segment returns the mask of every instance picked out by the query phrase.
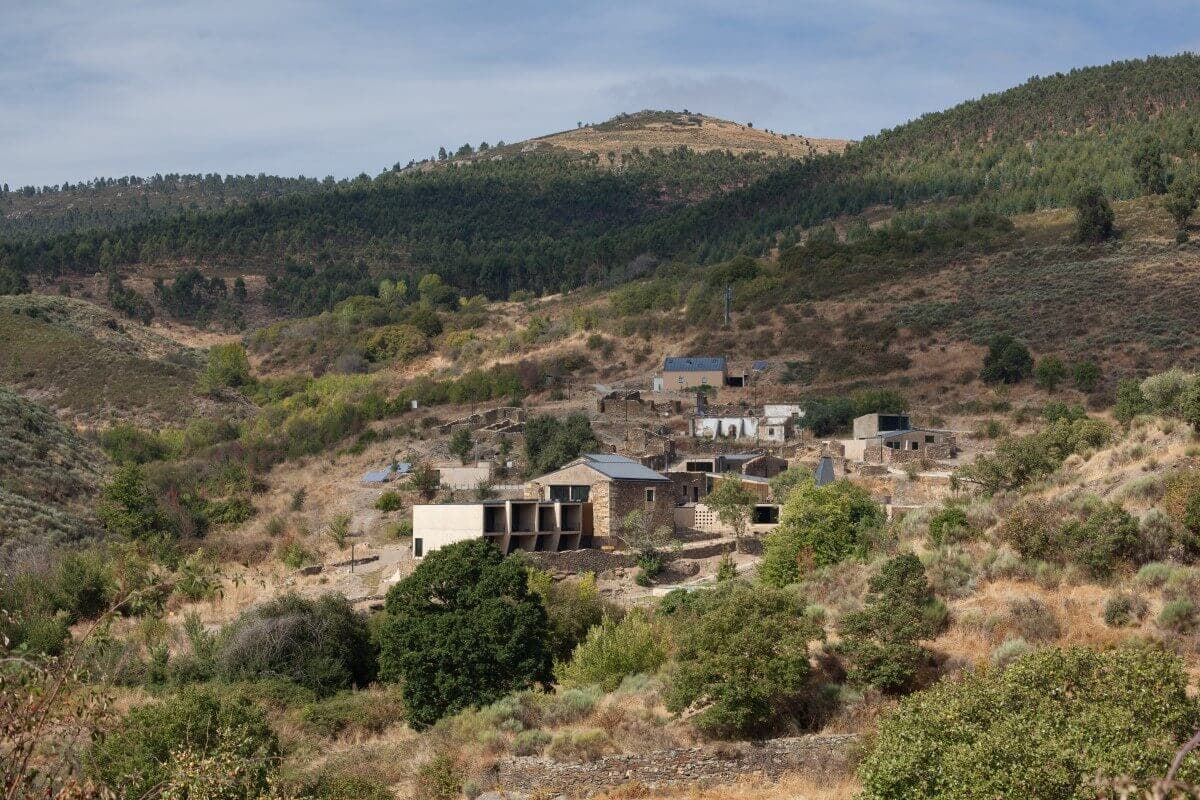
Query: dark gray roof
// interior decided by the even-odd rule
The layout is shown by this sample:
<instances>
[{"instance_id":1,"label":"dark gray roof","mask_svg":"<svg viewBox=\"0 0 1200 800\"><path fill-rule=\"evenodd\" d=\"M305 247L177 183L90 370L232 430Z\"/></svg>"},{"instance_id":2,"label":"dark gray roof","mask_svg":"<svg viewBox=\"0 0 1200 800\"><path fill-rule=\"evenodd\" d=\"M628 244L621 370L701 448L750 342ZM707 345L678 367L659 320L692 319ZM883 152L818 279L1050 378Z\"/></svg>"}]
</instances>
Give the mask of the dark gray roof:
<instances>
[{"instance_id":1,"label":"dark gray roof","mask_svg":"<svg viewBox=\"0 0 1200 800\"><path fill-rule=\"evenodd\" d=\"M615 480L664 481L670 480L636 461L621 455L609 453L599 453L597 454L586 454L581 457L581 461L602 474Z\"/></svg>"},{"instance_id":2,"label":"dark gray roof","mask_svg":"<svg viewBox=\"0 0 1200 800\"><path fill-rule=\"evenodd\" d=\"M722 371L726 368L726 357L667 357L664 361L664 371L677 372Z\"/></svg>"},{"instance_id":3,"label":"dark gray roof","mask_svg":"<svg viewBox=\"0 0 1200 800\"><path fill-rule=\"evenodd\" d=\"M831 456L825 455L820 458L815 475L815 481L817 486L823 486L834 482L835 478L834 468Z\"/></svg>"}]
</instances>

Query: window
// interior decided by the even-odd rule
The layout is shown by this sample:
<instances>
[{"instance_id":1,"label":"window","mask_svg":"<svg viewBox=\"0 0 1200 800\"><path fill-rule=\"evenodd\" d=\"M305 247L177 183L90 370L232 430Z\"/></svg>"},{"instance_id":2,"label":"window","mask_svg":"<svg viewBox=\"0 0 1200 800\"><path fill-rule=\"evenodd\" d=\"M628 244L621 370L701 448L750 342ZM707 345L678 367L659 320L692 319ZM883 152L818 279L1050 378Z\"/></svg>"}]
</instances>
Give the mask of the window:
<instances>
[{"instance_id":1,"label":"window","mask_svg":"<svg viewBox=\"0 0 1200 800\"><path fill-rule=\"evenodd\" d=\"M551 485L549 488L549 499L553 501L568 502L566 501L586 502L589 500L590 492L590 486L586 485Z\"/></svg>"},{"instance_id":2,"label":"window","mask_svg":"<svg viewBox=\"0 0 1200 800\"><path fill-rule=\"evenodd\" d=\"M935 443L935 436L927 434L924 438L926 444L931 444Z\"/></svg>"},{"instance_id":3,"label":"window","mask_svg":"<svg viewBox=\"0 0 1200 800\"><path fill-rule=\"evenodd\" d=\"M423 538L413 538L413 554L415 558L419 558L423 557Z\"/></svg>"},{"instance_id":4,"label":"window","mask_svg":"<svg viewBox=\"0 0 1200 800\"><path fill-rule=\"evenodd\" d=\"M919 449L920 444L916 441L911 441L910 444L910 449L915 451Z\"/></svg>"},{"instance_id":5,"label":"window","mask_svg":"<svg viewBox=\"0 0 1200 800\"><path fill-rule=\"evenodd\" d=\"M648 487L645 491L645 503L654 503L655 501L656 490Z\"/></svg>"},{"instance_id":6,"label":"window","mask_svg":"<svg viewBox=\"0 0 1200 800\"><path fill-rule=\"evenodd\" d=\"M699 502L699 488L700 487L696 486L691 487L692 491L692 502Z\"/></svg>"}]
</instances>

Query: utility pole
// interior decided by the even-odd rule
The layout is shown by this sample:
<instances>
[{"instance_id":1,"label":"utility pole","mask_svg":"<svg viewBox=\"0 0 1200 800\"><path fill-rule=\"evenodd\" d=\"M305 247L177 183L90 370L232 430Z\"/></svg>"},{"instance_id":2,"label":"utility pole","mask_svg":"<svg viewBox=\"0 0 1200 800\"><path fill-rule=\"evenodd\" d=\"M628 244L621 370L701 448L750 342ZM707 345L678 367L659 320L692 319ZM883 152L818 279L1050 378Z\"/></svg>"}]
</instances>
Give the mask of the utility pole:
<instances>
[{"instance_id":1,"label":"utility pole","mask_svg":"<svg viewBox=\"0 0 1200 800\"><path fill-rule=\"evenodd\" d=\"M728 285L725 287L724 300L724 327L729 329L731 322L732 286Z\"/></svg>"}]
</instances>

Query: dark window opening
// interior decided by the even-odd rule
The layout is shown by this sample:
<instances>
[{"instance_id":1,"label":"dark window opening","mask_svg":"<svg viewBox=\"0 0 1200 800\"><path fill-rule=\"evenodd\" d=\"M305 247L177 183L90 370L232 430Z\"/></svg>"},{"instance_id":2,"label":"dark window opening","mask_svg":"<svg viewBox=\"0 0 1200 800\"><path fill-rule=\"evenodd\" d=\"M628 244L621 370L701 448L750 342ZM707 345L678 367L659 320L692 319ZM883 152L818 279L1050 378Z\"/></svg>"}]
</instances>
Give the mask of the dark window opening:
<instances>
[{"instance_id":1,"label":"dark window opening","mask_svg":"<svg viewBox=\"0 0 1200 800\"><path fill-rule=\"evenodd\" d=\"M423 538L414 538L413 543L413 556L418 558L423 557Z\"/></svg>"},{"instance_id":2,"label":"dark window opening","mask_svg":"<svg viewBox=\"0 0 1200 800\"><path fill-rule=\"evenodd\" d=\"M550 485L549 499L552 501L569 502L567 501L586 502L589 500L590 486L586 485Z\"/></svg>"},{"instance_id":3,"label":"dark window opening","mask_svg":"<svg viewBox=\"0 0 1200 800\"><path fill-rule=\"evenodd\" d=\"M779 510L778 506L770 505L760 505L754 507L752 517L752 524L777 524L779 520Z\"/></svg>"}]
</instances>

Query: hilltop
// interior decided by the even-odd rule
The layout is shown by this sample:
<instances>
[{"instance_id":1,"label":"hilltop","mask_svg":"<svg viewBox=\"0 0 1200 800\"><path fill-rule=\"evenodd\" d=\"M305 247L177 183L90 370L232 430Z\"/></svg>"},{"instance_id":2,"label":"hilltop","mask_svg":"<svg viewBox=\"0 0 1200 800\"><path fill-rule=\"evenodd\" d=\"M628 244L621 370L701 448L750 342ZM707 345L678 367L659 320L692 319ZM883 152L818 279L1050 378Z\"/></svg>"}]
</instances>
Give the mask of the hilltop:
<instances>
[{"instance_id":1,"label":"hilltop","mask_svg":"<svg viewBox=\"0 0 1200 800\"><path fill-rule=\"evenodd\" d=\"M685 148L694 152L727 151L737 156L752 154L769 157L804 158L818 154L842 152L850 143L844 140L813 138L798 134L774 132L698 113L648 110L620 114L603 123L582 125L576 128L475 152L470 158L481 160L535 152L544 148L582 155L591 154L598 156L592 163L601 168L619 168L634 151L645 153L655 150L665 152Z\"/></svg>"},{"instance_id":2,"label":"hilltop","mask_svg":"<svg viewBox=\"0 0 1200 800\"><path fill-rule=\"evenodd\" d=\"M324 275L287 291L326 298L355 293L355 280L391 276L414 280L426 271L436 272L462 292L500 299L520 290L542 293L625 280L645 268L630 265L678 261L712 265L738 254L766 255L795 241L805 228L882 206L900 209L923 203L974 205L1006 214L1066 206L1085 184L1098 183L1109 196L1125 200L1141 194L1132 155L1148 136L1158 142L1170 171L1195 169L1200 57L1189 55L1119 63L1036 79L1024 85L921 118L837 151L800 158L721 149L628 151L620 169L595 170L593 163L607 161L607 153L575 149L584 137L641 136L656 129L653 114L625 129L620 121L556 135L572 145L513 155L470 159L453 169L409 169L358 179L325 191L121 226L50 236L0 239L0 265L24 273L55 274L185 263L284 276L289 265ZM281 307L311 312L314 306L284 298ZM689 125L672 122L670 130L688 132Z\"/></svg>"}]
</instances>

